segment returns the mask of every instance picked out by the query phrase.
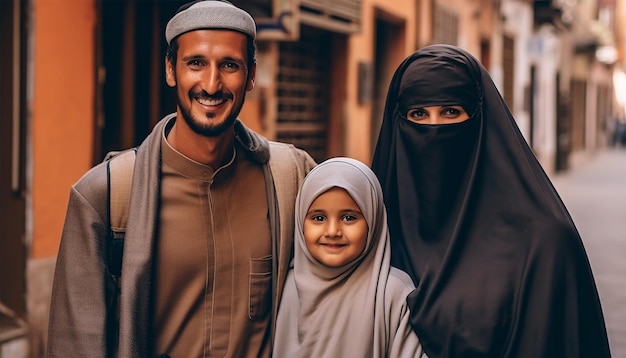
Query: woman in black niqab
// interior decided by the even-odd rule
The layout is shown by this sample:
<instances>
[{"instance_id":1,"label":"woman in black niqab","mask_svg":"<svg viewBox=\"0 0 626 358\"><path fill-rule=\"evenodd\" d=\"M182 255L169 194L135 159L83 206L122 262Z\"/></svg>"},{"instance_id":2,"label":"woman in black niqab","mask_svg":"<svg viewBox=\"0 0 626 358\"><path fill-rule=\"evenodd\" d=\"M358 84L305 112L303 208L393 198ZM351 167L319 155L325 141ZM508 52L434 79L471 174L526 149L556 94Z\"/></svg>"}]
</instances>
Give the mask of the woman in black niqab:
<instances>
[{"instance_id":1,"label":"woman in black niqab","mask_svg":"<svg viewBox=\"0 0 626 358\"><path fill-rule=\"evenodd\" d=\"M589 262L579 234L559 196L520 132L515 121L485 68L469 53L454 46L432 45L419 50L404 60L395 73L389 88L382 125L372 164L384 190L392 242L392 264L409 273L417 287L407 299L411 310L411 322L429 357L605 357L610 355L602 310ZM406 118L408 108L460 105L471 118L459 123L438 125L413 123Z\"/></svg>"}]
</instances>

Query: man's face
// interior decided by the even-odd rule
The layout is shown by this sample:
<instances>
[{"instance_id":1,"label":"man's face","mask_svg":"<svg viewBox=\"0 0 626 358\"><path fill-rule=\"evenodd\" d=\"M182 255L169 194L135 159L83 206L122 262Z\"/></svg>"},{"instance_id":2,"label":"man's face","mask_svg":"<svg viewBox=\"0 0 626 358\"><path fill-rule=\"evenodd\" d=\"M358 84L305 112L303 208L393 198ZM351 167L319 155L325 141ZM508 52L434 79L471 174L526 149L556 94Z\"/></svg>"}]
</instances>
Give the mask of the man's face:
<instances>
[{"instance_id":1,"label":"man's face","mask_svg":"<svg viewBox=\"0 0 626 358\"><path fill-rule=\"evenodd\" d=\"M196 30L181 35L178 39L177 61L175 66L166 59L166 79L169 86L176 88L178 108L178 115L183 117L186 123L195 133L209 137L218 136L231 126L237 117L243 105L245 97L245 92L254 89L255 67L248 69L246 65L246 49L247 39L245 35L235 31L219 30Z\"/></svg>"}]
</instances>

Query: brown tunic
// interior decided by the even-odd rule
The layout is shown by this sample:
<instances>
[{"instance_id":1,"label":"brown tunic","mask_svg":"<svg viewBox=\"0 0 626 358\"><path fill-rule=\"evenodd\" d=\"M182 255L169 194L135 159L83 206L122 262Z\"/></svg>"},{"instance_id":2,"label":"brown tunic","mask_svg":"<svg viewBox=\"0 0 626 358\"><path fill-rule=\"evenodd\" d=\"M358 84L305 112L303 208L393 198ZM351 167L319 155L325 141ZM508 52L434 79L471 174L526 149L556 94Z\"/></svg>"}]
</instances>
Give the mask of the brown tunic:
<instances>
[{"instance_id":1,"label":"brown tunic","mask_svg":"<svg viewBox=\"0 0 626 358\"><path fill-rule=\"evenodd\" d=\"M107 269L108 256L107 249L109 226L107 193L108 189L107 162L103 162L90 170L71 188L59 253L56 263L54 283L52 291L47 353L50 358L81 357L105 357L116 356L123 357L151 357L155 351L155 334L153 329L155 310L156 254L159 222L162 169L162 139L164 128L175 120L176 112L166 116L154 126L152 131L137 149L122 263L121 292L117 293L117 285ZM307 153L289 144L270 141L245 127L241 121L236 120L234 126L237 155L244 156L263 168L268 199L273 252L272 291L273 317L275 318L292 252L295 196L302 180L315 163ZM119 297L119 316L115 303Z\"/></svg>"},{"instance_id":2,"label":"brown tunic","mask_svg":"<svg viewBox=\"0 0 626 358\"><path fill-rule=\"evenodd\" d=\"M215 171L210 167L187 158L173 149L164 139L162 145L162 176L160 218L157 241L154 290L153 352L157 354L167 353L173 357L268 357L270 345L271 279L271 248L266 189L262 167L236 152L229 163Z\"/></svg>"}]
</instances>

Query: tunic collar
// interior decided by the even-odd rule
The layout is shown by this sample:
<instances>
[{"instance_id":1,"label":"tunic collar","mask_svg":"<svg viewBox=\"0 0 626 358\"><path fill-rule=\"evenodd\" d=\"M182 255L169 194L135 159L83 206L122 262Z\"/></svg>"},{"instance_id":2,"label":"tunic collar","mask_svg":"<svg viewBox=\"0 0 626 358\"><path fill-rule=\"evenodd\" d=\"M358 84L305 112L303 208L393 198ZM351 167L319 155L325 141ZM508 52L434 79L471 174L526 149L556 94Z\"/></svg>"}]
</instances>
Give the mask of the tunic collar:
<instances>
[{"instance_id":1,"label":"tunic collar","mask_svg":"<svg viewBox=\"0 0 626 358\"><path fill-rule=\"evenodd\" d=\"M217 173L227 173L233 171L236 157L236 145L233 149L232 156L229 162L216 170L209 166L189 158L175 149L171 145L167 140L167 136L176 118L172 118L163 129L161 137L162 158L164 163L172 167L173 170L184 176L198 181L211 182Z\"/></svg>"}]
</instances>

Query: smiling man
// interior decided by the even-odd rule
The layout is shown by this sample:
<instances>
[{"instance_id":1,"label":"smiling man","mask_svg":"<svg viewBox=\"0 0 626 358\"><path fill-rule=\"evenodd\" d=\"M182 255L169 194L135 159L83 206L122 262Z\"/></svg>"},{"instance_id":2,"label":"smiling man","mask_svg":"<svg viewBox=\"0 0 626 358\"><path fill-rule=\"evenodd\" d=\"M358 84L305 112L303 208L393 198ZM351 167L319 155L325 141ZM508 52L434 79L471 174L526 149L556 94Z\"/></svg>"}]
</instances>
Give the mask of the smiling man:
<instances>
[{"instance_id":1,"label":"smiling man","mask_svg":"<svg viewBox=\"0 0 626 358\"><path fill-rule=\"evenodd\" d=\"M256 25L249 14L226 1L206 0L183 5L167 24L165 33L168 44L165 66L167 84L176 90L177 110L161 120L137 150L122 261L121 290L119 298L107 256L110 248L107 163L100 164L86 174L72 187L55 274L50 319L48 356L53 357L106 357L116 355L126 357L170 356L175 357L270 357L273 323L290 259L293 236L293 210L296 191L305 174L316 164L307 153L290 145L271 142L250 130L237 118L245 99L246 92L253 89L256 69L255 46ZM273 164L278 155L282 158L280 173Z\"/></svg>"}]
</instances>

